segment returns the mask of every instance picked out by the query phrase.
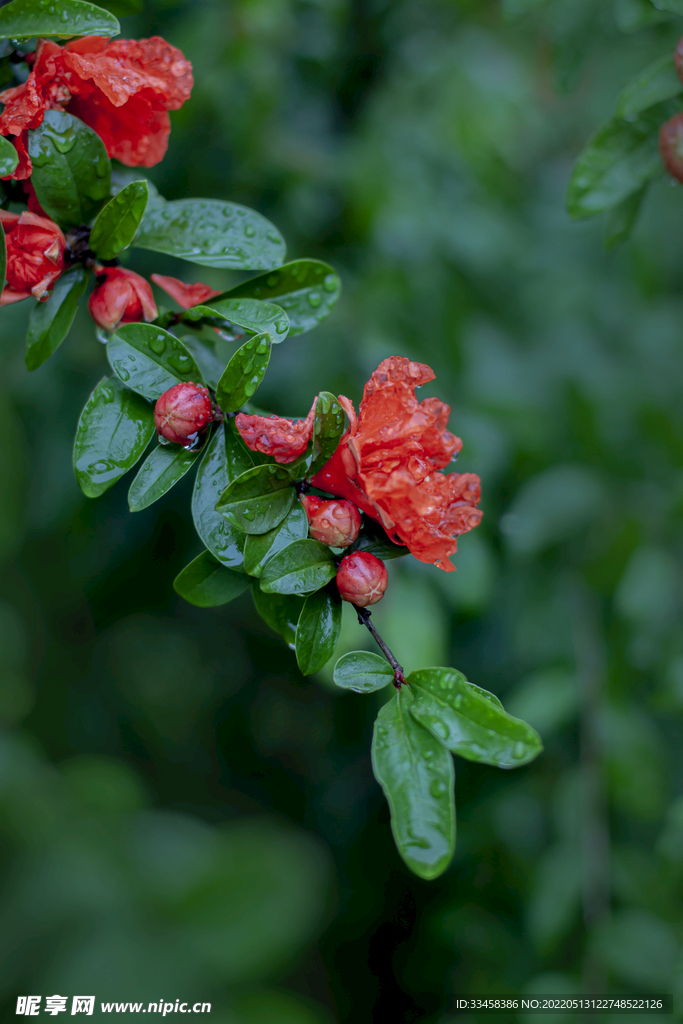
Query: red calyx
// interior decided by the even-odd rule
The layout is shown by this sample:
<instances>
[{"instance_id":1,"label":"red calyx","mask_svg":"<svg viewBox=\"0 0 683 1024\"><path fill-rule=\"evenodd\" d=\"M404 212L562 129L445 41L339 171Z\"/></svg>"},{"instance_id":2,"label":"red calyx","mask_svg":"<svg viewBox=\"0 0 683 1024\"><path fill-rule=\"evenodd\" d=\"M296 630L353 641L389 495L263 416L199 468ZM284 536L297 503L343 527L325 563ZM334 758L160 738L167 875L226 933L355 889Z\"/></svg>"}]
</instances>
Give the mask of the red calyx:
<instances>
[{"instance_id":1,"label":"red calyx","mask_svg":"<svg viewBox=\"0 0 683 1024\"><path fill-rule=\"evenodd\" d=\"M180 444L186 447L191 446L196 442L199 432L203 430L213 418L213 409L209 392L206 387L189 382L181 382L162 394L156 403L154 413L155 424L159 434L168 441Z\"/></svg>"},{"instance_id":2,"label":"red calyx","mask_svg":"<svg viewBox=\"0 0 683 1024\"><path fill-rule=\"evenodd\" d=\"M341 561L337 574L336 581L339 593L342 599L362 608L377 603L384 596L388 583L388 577L386 568L383 562L375 556L366 552L357 551L345 556Z\"/></svg>"}]
</instances>

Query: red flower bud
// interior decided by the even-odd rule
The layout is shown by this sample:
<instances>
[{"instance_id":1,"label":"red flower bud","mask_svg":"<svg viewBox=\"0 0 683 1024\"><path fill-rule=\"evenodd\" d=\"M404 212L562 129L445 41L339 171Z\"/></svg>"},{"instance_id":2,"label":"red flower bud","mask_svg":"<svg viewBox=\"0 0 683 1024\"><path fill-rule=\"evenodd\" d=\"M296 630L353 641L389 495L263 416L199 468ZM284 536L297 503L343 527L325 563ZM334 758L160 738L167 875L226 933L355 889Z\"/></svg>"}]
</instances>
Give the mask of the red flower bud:
<instances>
[{"instance_id":1,"label":"red flower bud","mask_svg":"<svg viewBox=\"0 0 683 1024\"><path fill-rule=\"evenodd\" d=\"M149 283L138 274L120 267L97 267L97 284L89 300L89 310L96 323L105 330L114 331L121 323L155 320L158 314Z\"/></svg>"},{"instance_id":2,"label":"red flower bud","mask_svg":"<svg viewBox=\"0 0 683 1024\"><path fill-rule=\"evenodd\" d=\"M206 387L189 382L180 382L160 396L156 403L154 413L155 424L159 434L167 440L185 446L191 446L196 440L198 434L213 419L213 410L209 392Z\"/></svg>"},{"instance_id":3,"label":"red flower bud","mask_svg":"<svg viewBox=\"0 0 683 1024\"><path fill-rule=\"evenodd\" d=\"M361 518L358 509L349 500L327 500L311 495L301 495L301 501L308 517L310 537L330 547L344 548L353 543L358 537L361 526Z\"/></svg>"},{"instance_id":4,"label":"red flower bud","mask_svg":"<svg viewBox=\"0 0 683 1024\"><path fill-rule=\"evenodd\" d=\"M0 306L19 301L32 295L39 300L46 299L52 286L64 269L65 238L59 227L49 219L27 211L19 215L0 210L0 219L6 235L7 257L6 279L7 283L0 298Z\"/></svg>"},{"instance_id":5,"label":"red flower bud","mask_svg":"<svg viewBox=\"0 0 683 1024\"><path fill-rule=\"evenodd\" d=\"M357 551L345 556L340 563L336 579L337 585L341 598L359 607L365 607L377 603L384 595L388 582L387 570L383 562L375 556L367 552Z\"/></svg>"}]
</instances>

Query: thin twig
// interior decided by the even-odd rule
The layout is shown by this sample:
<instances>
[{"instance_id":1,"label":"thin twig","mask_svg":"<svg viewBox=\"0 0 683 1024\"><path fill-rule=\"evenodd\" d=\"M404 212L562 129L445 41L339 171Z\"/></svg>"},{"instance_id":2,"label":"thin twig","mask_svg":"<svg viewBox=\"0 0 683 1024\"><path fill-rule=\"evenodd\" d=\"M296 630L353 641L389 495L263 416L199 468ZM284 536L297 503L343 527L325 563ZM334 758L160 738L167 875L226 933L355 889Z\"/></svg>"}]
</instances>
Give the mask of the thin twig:
<instances>
[{"instance_id":1,"label":"thin twig","mask_svg":"<svg viewBox=\"0 0 683 1024\"><path fill-rule=\"evenodd\" d=\"M358 618L360 624L366 626L394 671L394 676L393 685L399 690L405 682L404 670L378 632L371 620L371 614L367 608L361 608L354 605Z\"/></svg>"}]
</instances>

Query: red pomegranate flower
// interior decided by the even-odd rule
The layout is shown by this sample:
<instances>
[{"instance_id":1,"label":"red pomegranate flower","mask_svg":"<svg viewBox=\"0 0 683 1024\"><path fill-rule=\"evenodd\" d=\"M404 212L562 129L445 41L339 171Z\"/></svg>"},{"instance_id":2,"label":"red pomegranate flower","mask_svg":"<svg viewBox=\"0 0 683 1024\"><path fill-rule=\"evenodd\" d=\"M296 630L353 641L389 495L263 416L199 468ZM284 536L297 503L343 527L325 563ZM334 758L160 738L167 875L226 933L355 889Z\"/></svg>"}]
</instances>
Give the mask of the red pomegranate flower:
<instances>
[{"instance_id":1,"label":"red pomegranate flower","mask_svg":"<svg viewBox=\"0 0 683 1024\"><path fill-rule=\"evenodd\" d=\"M0 219L6 235L7 259L6 279L7 283L0 297L0 306L11 304L32 296L39 300L47 299L52 286L64 269L65 238L59 227L50 220L27 211L20 215L0 210Z\"/></svg>"},{"instance_id":2,"label":"red pomegranate flower","mask_svg":"<svg viewBox=\"0 0 683 1024\"><path fill-rule=\"evenodd\" d=\"M189 97L193 83L191 65L180 51L159 37L142 40L110 40L97 36L87 36L61 46L50 40L40 39L31 72L25 84L0 92L0 102L6 104L0 119L0 134L12 137L19 154L19 164L12 177L20 179L29 177L33 168L26 147L25 130L40 127L46 110L55 109L72 113L94 129L102 139L109 155L129 166L154 167L165 155L170 131L169 110L179 109Z\"/></svg>"},{"instance_id":3,"label":"red pomegranate flower","mask_svg":"<svg viewBox=\"0 0 683 1024\"><path fill-rule=\"evenodd\" d=\"M292 463L304 453L313 432L316 403L316 398L306 418L296 421L273 415L266 417L241 413L237 415L235 422L238 430L246 444L250 449L275 458L276 462L283 464Z\"/></svg>"},{"instance_id":4,"label":"red pomegranate flower","mask_svg":"<svg viewBox=\"0 0 683 1024\"><path fill-rule=\"evenodd\" d=\"M139 275L121 267L106 267L98 266L96 270L97 276L97 284L90 297L88 305L90 313L97 324L106 330L113 331L122 323L126 323L155 320L158 314L149 283Z\"/></svg>"},{"instance_id":5,"label":"red pomegranate flower","mask_svg":"<svg viewBox=\"0 0 683 1024\"><path fill-rule=\"evenodd\" d=\"M181 308L186 310L206 302L221 293L200 282L188 284L172 277L156 274L152 274L152 281L169 294Z\"/></svg>"}]
</instances>

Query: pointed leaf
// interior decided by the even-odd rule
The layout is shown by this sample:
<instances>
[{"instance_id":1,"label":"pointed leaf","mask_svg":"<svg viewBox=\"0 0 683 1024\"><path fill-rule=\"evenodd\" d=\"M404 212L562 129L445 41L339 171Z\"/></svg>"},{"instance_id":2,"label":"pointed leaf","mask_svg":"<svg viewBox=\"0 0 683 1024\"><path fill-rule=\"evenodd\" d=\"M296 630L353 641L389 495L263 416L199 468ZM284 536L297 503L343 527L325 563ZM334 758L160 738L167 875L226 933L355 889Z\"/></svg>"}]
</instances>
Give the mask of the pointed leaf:
<instances>
[{"instance_id":1,"label":"pointed leaf","mask_svg":"<svg viewBox=\"0 0 683 1024\"><path fill-rule=\"evenodd\" d=\"M127 472L139 459L154 434L153 409L136 394L123 387L115 377L102 379L97 386L82 411L77 430L73 456L74 468L77 480L86 496L94 498L102 494Z\"/></svg>"},{"instance_id":2,"label":"pointed leaf","mask_svg":"<svg viewBox=\"0 0 683 1024\"><path fill-rule=\"evenodd\" d=\"M218 383L216 391L216 399L223 412L233 412L238 410L253 396L263 379L269 363L271 351L270 334L264 333L251 338L235 352L226 367Z\"/></svg>"},{"instance_id":3,"label":"pointed leaf","mask_svg":"<svg viewBox=\"0 0 683 1024\"><path fill-rule=\"evenodd\" d=\"M333 681L339 687L361 693L371 692L385 687L394 680L394 671L385 659L373 653L362 651L354 651L343 655L336 663L333 674Z\"/></svg>"},{"instance_id":4,"label":"pointed leaf","mask_svg":"<svg viewBox=\"0 0 683 1024\"><path fill-rule=\"evenodd\" d=\"M615 115L629 121L635 119L640 113L656 104L680 95L683 91L683 84L677 74L672 55L668 54L654 62L628 83L622 90L617 101Z\"/></svg>"},{"instance_id":5,"label":"pointed leaf","mask_svg":"<svg viewBox=\"0 0 683 1024\"><path fill-rule=\"evenodd\" d=\"M18 164L18 153L16 149L6 137L0 135L0 178L9 177L15 170Z\"/></svg>"},{"instance_id":6,"label":"pointed leaf","mask_svg":"<svg viewBox=\"0 0 683 1024\"><path fill-rule=\"evenodd\" d=\"M217 426L202 456L195 483L192 500L192 513L196 530L205 545L218 560L230 567L242 567L245 533L233 526L216 509L216 503L229 484L253 465L250 457L232 423Z\"/></svg>"},{"instance_id":7,"label":"pointed leaf","mask_svg":"<svg viewBox=\"0 0 683 1024\"><path fill-rule=\"evenodd\" d=\"M245 591L249 585L251 578L240 572L226 567L209 552L205 551L181 571L174 581L174 588L178 594L191 604L203 608L214 607L228 603Z\"/></svg>"},{"instance_id":8,"label":"pointed leaf","mask_svg":"<svg viewBox=\"0 0 683 1024\"><path fill-rule=\"evenodd\" d=\"M107 356L114 372L126 386L151 401L155 401L166 391L181 381L203 382L195 361L182 343L167 331L149 324L141 323L131 323L119 328L107 345Z\"/></svg>"},{"instance_id":9,"label":"pointed leaf","mask_svg":"<svg viewBox=\"0 0 683 1024\"><path fill-rule=\"evenodd\" d=\"M28 150L33 163L32 182L38 199L45 213L62 227L67 228L87 224L110 194L111 165L103 142L93 130L77 118L57 110L48 110L40 127L28 132Z\"/></svg>"},{"instance_id":10,"label":"pointed leaf","mask_svg":"<svg viewBox=\"0 0 683 1024\"><path fill-rule=\"evenodd\" d=\"M289 317L278 305L250 298L222 300L214 299L179 314L180 321L187 323L200 322L209 318L225 320L256 334L268 333L273 344L282 342L286 338L289 331Z\"/></svg>"},{"instance_id":11,"label":"pointed leaf","mask_svg":"<svg viewBox=\"0 0 683 1024\"><path fill-rule=\"evenodd\" d=\"M90 249L103 260L112 260L123 250L131 245L145 212L149 197L149 193L146 179L129 183L105 205L98 215L93 226L89 242Z\"/></svg>"},{"instance_id":12,"label":"pointed leaf","mask_svg":"<svg viewBox=\"0 0 683 1024\"><path fill-rule=\"evenodd\" d=\"M268 269L280 266L285 256L285 242L275 227L257 212L236 204L215 200L187 199L156 205L147 211L135 242L137 247L169 254L201 265L234 269Z\"/></svg>"},{"instance_id":13,"label":"pointed leaf","mask_svg":"<svg viewBox=\"0 0 683 1024\"><path fill-rule=\"evenodd\" d=\"M277 302L289 316L291 335L301 334L311 329L328 316L340 295L341 283L337 273L328 265L317 260L303 259L285 264L275 271L248 280L224 293L211 301L211 305L225 298L249 297Z\"/></svg>"},{"instance_id":14,"label":"pointed leaf","mask_svg":"<svg viewBox=\"0 0 683 1024\"><path fill-rule=\"evenodd\" d=\"M28 370L35 370L53 354L68 334L76 314L79 300L85 292L90 274L80 265L58 279L48 300L44 302L36 303L30 314L25 360Z\"/></svg>"},{"instance_id":15,"label":"pointed leaf","mask_svg":"<svg viewBox=\"0 0 683 1024\"><path fill-rule=\"evenodd\" d=\"M131 512L141 511L159 499L185 475L196 461L200 453L196 451L190 451L177 444L161 445L153 450L142 465L131 485L128 496L129 508Z\"/></svg>"},{"instance_id":16,"label":"pointed leaf","mask_svg":"<svg viewBox=\"0 0 683 1024\"><path fill-rule=\"evenodd\" d=\"M301 539L293 542L269 559L262 572L260 587L266 593L294 594L303 595L317 591L336 576L336 566L333 555L329 548L312 539Z\"/></svg>"},{"instance_id":17,"label":"pointed leaf","mask_svg":"<svg viewBox=\"0 0 683 1024\"><path fill-rule=\"evenodd\" d=\"M320 392L315 412L313 438L313 457L307 475L312 476L320 470L334 453L338 445L345 428L345 417L341 406L335 396L328 392Z\"/></svg>"},{"instance_id":18,"label":"pointed leaf","mask_svg":"<svg viewBox=\"0 0 683 1024\"><path fill-rule=\"evenodd\" d=\"M25 39L44 37L69 38L75 36L96 35L112 37L120 33L119 23L113 15L97 6L80 0L60 0L54 3L47 3L43 0L14 0L0 10L0 38Z\"/></svg>"},{"instance_id":19,"label":"pointed leaf","mask_svg":"<svg viewBox=\"0 0 683 1024\"><path fill-rule=\"evenodd\" d=\"M296 595L265 594L256 583L252 587L252 594L255 606L259 614L268 625L283 638L290 648L294 649L297 624L304 604L304 598Z\"/></svg>"},{"instance_id":20,"label":"pointed leaf","mask_svg":"<svg viewBox=\"0 0 683 1024\"><path fill-rule=\"evenodd\" d=\"M448 751L411 717L409 710L414 697L405 685L380 711L375 723L372 746L373 771L384 792L390 807L392 832L399 852L410 869L422 878L432 879L444 872L452 858L455 847L455 830L454 770L452 758Z\"/></svg>"},{"instance_id":21,"label":"pointed leaf","mask_svg":"<svg viewBox=\"0 0 683 1024\"><path fill-rule=\"evenodd\" d=\"M320 670L334 654L341 627L341 601L336 586L330 586L310 595L306 599L297 625L295 645L297 661L301 672L305 675L310 675Z\"/></svg>"},{"instance_id":22,"label":"pointed leaf","mask_svg":"<svg viewBox=\"0 0 683 1024\"><path fill-rule=\"evenodd\" d=\"M296 499L292 475L281 466L268 464L253 467L245 472L231 483L220 497L216 507L231 523L246 533L265 533L279 525L291 509Z\"/></svg>"},{"instance_id":23,"label":"pointed leaf","mask_svg":"<svg viewBox=\"0 0 683 1024\"><path fill-rule=\"evenodd\" d=\"M296 540L305 538L308 534L308 520L302 505L297 502L287 516L278 527L266 533L257 535L253 534L248 535L244 548L244 570L253 576L260 577L264 566L269 558Z\"/></svg>"},{"instance_id":24,"label":"pointed leaf","mask_svg":"<svg viewBox=\"0 0 683 1024\"><path fill-rule=\"evenodd\" d=\"M543 749L540 738L534 729L526 723L509 715L493 701L482 694L479 688L473 687L460 672L447 668L430 668L411 673L407 680L413 691L415 698L410 709L412 716L449 750L469 760L480 761L502 768L518 767L534 759Z\"/></svg>"}]
</instances>

